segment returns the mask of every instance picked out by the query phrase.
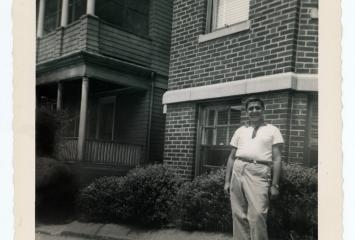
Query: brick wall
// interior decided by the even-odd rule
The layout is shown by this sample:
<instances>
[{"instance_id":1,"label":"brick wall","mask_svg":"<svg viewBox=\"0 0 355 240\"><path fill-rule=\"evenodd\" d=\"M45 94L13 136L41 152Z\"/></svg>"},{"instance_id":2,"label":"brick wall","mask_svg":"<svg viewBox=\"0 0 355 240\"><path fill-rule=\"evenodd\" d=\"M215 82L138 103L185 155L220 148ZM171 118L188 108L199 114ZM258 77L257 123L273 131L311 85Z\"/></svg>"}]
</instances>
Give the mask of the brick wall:
<instances>
[{"instance_id":1,"label":"brick wall","mask_svg":"<svg viewBox=\"0 0 355 240\"><path fill-rule=\"evenodd\" d=\"M297 41L296 66L295 72L300 73L307 73L316 74L318 71L318 18L310 18L312 9L318 9L318 0L302 0L300 4L299 23Z\"/></svg>"},{"instance_id":2,"label":"brick wall","mask_svg":"<svg viewBox=\"0 0 355 240\"><path fill-rule=\"evenodd\" d=\"M309 9L317 5L316 0L308 0L304 1L292 0L250 0L250 18L251 26L249 30L244 31L198 44L198 36L204 33L206 21L206 0L175 0L173 10L173 17L171 51L168 89L171 90L206 85L286 72L317 73L317 34L318 20L310 20Z\"/></svg>"},{"instance_id":3,"label":"brick wall","mask_svg":"<svg viewBox=\"0 0 355 240\"><path fill-rule=\"evenodd\" d=\"M253 94L253 96L258 96L264 101L265 105L264 117L266 122L277 126L280 130L285 142L282 153L283 157L283 161L300 163L304 162L305 138L307 126L307 117L309 93L291 91L287 90L267 93ZM195 161L197 118L196 108L199 103L181 103L168 105L168 110L166 116L165 143L164 156L164 163L170 166L180 175L186 179L191 179L194 173ZM242 123L246 123L248 119L245 111L243 111L241 119ZM248 96L239 96L243 104Z\"/></svg>"},{"instance_id":4,"label":"brick wall","mask_svg":"<svg viewBox=\"0 0 355 240\"><path fill-rule=\"evenodd\" d=\"M296 162L301 163L304 161L305 153L305 145L306 141L305 140L307 125L308 103L308 94L300 92L295 92L292 96L291 100L292 104L290 120L290 124L289 147L289 151L288 162Z\"/></svg>"},{"instance_id":5,"label":"brick wall","mask_svg":"<svg viewBox=\"0 0 355 240\"><path fill-rule=\"evenodd\" d=\"M183 103L181 104L177 104L169 105L167 109L166 117L165 134L164 157L164 163L173 169L182 177L186 179L191 179L193 175L195 150L196 136L196 104L192 103Z\"/></svg>"}]
</instances>

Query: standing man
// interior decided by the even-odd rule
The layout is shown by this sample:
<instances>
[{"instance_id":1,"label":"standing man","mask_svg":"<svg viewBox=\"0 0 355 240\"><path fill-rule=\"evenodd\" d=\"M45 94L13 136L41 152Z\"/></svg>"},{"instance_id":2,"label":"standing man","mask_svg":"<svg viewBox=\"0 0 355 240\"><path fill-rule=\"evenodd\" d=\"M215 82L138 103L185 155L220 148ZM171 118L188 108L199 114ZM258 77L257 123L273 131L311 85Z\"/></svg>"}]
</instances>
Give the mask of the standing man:
<instances>
[{"instance_id":1,"label":"standing man","mask_svg":"<svg viewBox=\"0 0 355 240\"><path fill-rule=\"evenodd\" d=\"M281 149L283 142L283 138L278 128L270 124L264 123L264 104L262 100L255 97L246 99L245 106L249 120L249 124L241 127L236 130L230 143L233 148L229 156L227 164L224 191L230 195L233 218L233 235L236 240L268 240L266 221L269 204L269 193L271 198L276 198L279 194L279 181L281 166Z\"/></svg>"}]
</instances>

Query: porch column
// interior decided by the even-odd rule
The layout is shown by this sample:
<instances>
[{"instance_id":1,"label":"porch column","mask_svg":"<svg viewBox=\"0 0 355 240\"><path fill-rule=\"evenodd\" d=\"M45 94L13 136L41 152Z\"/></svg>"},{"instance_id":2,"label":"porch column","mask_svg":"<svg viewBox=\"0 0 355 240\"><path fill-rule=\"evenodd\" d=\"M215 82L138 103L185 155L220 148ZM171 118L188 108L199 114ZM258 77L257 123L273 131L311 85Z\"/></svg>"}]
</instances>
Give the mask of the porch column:
<instances>
[{"instance_id":1,"label":"porch column","mask_svg":"<svg viewBox=\"0 0 355 240\"><path fill-rule=\"evenodd\" d=\"M39 38L43 36L44 21L45 11L45 6L46 0L40 0L39 5L39 9L37 25L37 37L39 37Z\"/></svg>"},{"instance_id":2,"label":"porch column","mask_svg":"<svg viewBox=\"0 0 355 240\"><path fill-rule=\"evenodd\" d=\"M67 26L68 22L68 16L69 4L69 0L62 0L62 4L61 21L61 27L63 27Z\"/></svg>"},{"instance_id":3,"label":"porch column","mask_svg":"<svg viewBox=\"0 0 355 240\"><path fill-rule=\"evenodd\" d=\"M86 13L89 15L95 15L95 0L87 0L87 9Z\"/></svg>"},{"instance_id":4,"label":"porch column","mask_svg":"<svg viewBox=\"0 0 355 240\"><path fill-rule=\"evenodd\" d=\"M84 156L84 152L86 135L86 120L87 114L88 100L89 80L87 77L83 77L82 82L81 98L80 115L79 125L78 144L78 161L82 161Z\"/></svg>"},{"instance_id":5,"label":"porch column","mask_svg":"<svg viewBox=\"0 0 355 240\"><path fill-rule=\"evenodd\" d=\"M60 111L62 108L62 87L63 87L61 82L58 82L57 97L57 111Z\"/></svg>"}]
</instances>

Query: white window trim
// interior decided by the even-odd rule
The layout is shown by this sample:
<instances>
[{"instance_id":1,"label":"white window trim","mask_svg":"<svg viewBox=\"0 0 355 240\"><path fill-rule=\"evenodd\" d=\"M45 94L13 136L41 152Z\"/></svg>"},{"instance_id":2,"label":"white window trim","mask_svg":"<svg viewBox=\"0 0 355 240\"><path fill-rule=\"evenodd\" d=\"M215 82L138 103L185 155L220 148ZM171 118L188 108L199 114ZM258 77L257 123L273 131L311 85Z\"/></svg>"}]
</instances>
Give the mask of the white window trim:
<instances>
[{"instance_id":1,"label":"white window trim","mask_svg":"<svg viewBox=\"0 0 355 240\"><path fill-rule=\"evenodd\" d=\"M246 20L246 21L241 22L227 27L215 30L212 32L200 35L199 34L198 41L200 43L208 41L225 36L236 33L246 30L250 29L250 20Z\"/></svg>"}]
</instances>

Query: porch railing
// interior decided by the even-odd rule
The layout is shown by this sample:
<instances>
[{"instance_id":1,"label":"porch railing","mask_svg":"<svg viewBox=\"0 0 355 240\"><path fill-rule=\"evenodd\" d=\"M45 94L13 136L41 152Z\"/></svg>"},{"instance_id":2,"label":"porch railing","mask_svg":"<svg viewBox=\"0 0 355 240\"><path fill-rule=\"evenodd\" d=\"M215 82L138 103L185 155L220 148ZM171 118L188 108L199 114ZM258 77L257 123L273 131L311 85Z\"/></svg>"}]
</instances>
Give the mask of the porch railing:
<instances>
[{"instance_id":1,"label":"porch railing","mask_svg":"<svg viewBox=\"0 0 355 240\"><path fill-rule=\"evenodd\" d=\"M120 143L119 142L99 140L87 140L85 147L85 155L84 162L104 165L135 166L141 163L143 158L143 148L141 145ZM77 161L77 146L78 142L77 138L65 138L60 140L57 151L57 156L62 159L68 161Z\"/></svg>"}]
</instances>

